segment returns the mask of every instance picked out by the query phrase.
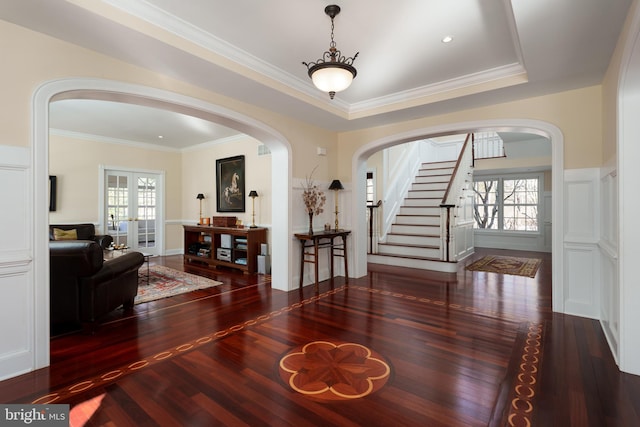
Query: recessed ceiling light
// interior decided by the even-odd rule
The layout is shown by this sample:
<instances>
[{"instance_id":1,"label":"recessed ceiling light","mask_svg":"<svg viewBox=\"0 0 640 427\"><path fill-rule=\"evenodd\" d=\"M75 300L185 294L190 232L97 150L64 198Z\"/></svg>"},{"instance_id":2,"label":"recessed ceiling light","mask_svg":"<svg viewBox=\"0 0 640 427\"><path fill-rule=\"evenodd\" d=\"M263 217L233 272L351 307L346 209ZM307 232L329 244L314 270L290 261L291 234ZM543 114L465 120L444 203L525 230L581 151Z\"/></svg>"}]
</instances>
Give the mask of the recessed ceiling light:
<instances>
[{"instance_id":1,"label":"recessed ceiling light","mask_svg":"<svg viewBox=\"0 0 640 427\"><path fill-rule=\"evenodd\" d=\"M163 135L159 135L158 138L161 139L163 138Z\"/></svg>"},{"instance_id":2,"label":"recessed ceiling light","mask_svg":"<svg viewBox=\"0 0 640 427\"><path fill-rule=\"evenodd\" d=\"M444 43L449 43L453 41L453 37L451 36L446 36L441 39L441 41Z\"/></svg>"}]
</instances>

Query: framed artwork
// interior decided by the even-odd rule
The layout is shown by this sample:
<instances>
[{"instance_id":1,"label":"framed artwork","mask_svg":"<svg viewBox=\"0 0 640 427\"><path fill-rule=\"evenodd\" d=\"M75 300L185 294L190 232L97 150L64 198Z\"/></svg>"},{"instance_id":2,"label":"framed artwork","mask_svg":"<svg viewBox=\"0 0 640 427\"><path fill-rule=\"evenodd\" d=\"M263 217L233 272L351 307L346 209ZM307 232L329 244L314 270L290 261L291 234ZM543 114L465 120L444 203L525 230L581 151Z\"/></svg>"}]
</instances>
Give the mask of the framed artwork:
<instances>
[{"instance_id":1,"label":"framed artwork","mask_svg":"<svg viewBox=\"0 0 640 427\"><path fill-rule=\"evenodd\" d=\"M51 176L50 174L49 179L49 211L56 211L56 207L57 187L57 176Z\"/></svg>"},{"instance_id":2,"label":"framed artwork","mask_svg":"<svg viewBox=\"0 0 640 427\"><path fill-rule=\"evenodd\" d=\"M245 212L245 156L241 155L222 159L216 160L216 178L217 212Z\"/></svg>"}]
</instances>

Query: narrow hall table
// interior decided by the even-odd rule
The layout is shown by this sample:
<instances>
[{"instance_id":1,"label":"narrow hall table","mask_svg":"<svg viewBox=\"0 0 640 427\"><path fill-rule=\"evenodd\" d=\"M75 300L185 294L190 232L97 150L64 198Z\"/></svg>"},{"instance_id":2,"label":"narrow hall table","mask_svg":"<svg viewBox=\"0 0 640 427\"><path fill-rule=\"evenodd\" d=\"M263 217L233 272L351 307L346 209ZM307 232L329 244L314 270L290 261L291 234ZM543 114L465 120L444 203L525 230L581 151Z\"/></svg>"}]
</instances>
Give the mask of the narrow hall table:
<instances>
[{"instance_id":1,"label":"narrow hall table","mask_svg":"<svg viewBox=\"0 0 640 427\"><path fill-rule=\"evenodd\" d=\"M301 242L301 254L300 275L299 288L302 288L304 271L304 264L309 263L314 264L315 290L318 293L318 261L319 249L324 248L330 248L330 276L332 280L334 276L334 257L342 257L344 260L346 283L348 282L347 236L352 232L344 229L315 232L313 234L305 233L299 233L294 235Z\"/></svg>"}]
</instances>

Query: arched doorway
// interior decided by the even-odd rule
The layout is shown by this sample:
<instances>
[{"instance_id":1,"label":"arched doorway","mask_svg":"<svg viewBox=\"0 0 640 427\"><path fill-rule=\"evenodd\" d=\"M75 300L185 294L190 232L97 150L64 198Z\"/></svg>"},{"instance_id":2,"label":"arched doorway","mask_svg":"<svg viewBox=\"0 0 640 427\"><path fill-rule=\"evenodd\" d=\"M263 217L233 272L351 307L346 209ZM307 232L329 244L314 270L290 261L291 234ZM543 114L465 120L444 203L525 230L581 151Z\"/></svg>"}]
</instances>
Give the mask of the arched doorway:
<instances>
[{"instance_id":1,"label":"arched doorway","mask_svg":"<svg viewBox=\"0 0 640 427\"><path fill-rule=\"evenodd\" d=\"M640 324L640 312L637 305L640 300L640 284L637 279L637 243L640 238L640 228L637 223L637 214L640 209L637 187L640 177L640 170L637 163L640 158L640 124L637 119L640 108L640 8L632 6L633 16L625 49L623 53L619 76L617 129L618 133L617 158L618 176L618 228L617 232L618 254L618 284L614 283L606 289L619 305L619 314L613 310L612 321L619 321L619 368L625 372L640 375L640 336L637 325ZM619 293L611 292L615 286L619 286Z\"/></svg>"},{"instance_id":2,"label":"arched doorway","mask_svg":"<svg viewBox=\"0 0 640 427\"><path fill-rule=\"evenodd\" d=\"M553 203L552 212L553 227L552 232L552 260L553 264L552 283L552 307L555 312L564 312L563 268L562 262L563 244L563 218L562 214L563 184L564 145L562 132L555 126L546 122L524 119L504 119L456 123L419 129L400 134L392 135L373 141L359 148L354 154L352 160L352 177L353 193L351 209L351 213L353 220L353 260L350 264L354 266L355 277L365 276L367 272L367 235L365 215L365 210L361 208L366 205L366 193L365 189L366 175L366 162L369 156L378 151L395 145L422 139L446 135L485 131L495 131L524 132L539 135L549 139L552 145L552 187L553 199L561 202Z\"/></svg>"},{"instance_id":3,"label":"arched doorway","mask_svg":"<svg viewBox=\"0 0 640 427\"><path fill-rule=\"evenodd\" d=\"M33 169L32 179L34 192L34 277L37 297L34 308L35 338L35 366L39 368L49 365L49 276L47 196L48 192L49 104L52 100L75 98L112 100L167 109L222 124L246 134L260 141L269 147L274 165L272 169L273 202L271 250L273 254L272 265L272 285L273 289L288 290L293 289L290 256L293 241L288 237L292 234L291 215L291 146L280 133L261 122L226 108L197 99L164 90L114 81L95 79L66 79L44 83L35 91L33 105L33 157L32 161Z\"/></svg>"}]
</instances>

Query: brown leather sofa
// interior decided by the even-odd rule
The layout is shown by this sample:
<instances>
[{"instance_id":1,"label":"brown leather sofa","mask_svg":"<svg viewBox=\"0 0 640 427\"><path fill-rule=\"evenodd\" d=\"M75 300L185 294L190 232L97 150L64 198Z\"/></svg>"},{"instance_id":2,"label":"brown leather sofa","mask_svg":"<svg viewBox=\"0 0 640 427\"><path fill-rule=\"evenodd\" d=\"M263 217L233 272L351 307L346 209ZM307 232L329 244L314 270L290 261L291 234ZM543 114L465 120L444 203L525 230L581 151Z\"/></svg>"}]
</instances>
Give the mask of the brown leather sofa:
<instances>
[{"instance_id":1,"label":"brown leather sofa","mask_svg":"<svg viewBox=\"0 0 640 427\"><path fill-rule=\"evenodd\" d=\"M129 252L104 262L102 246L92 240L62 240L49 242L50 252L50 316L52 336L82 329L89 332L93 332L101 318L121 306L125 309L132 309L138 289L138 270L144 261L144 256L138 252Z\"/></svg>"},{"instance_id":2,"label":"brown leather sofa","mask_svg":"<svg viewBox=\"0 0 640 427\"><path fill-rule=\"evenodd\" d=\"M66 231L75 230L77 236L75 240L90 240L94 241L100 245L102 249L106 249L113 242L113 238L109 235L96 235L95 226L91 223L79 223L81 224L49 225L49 240L52 241L56 240L54 232L54 229L57 229Z\"/></svg>"}]
</instances>

